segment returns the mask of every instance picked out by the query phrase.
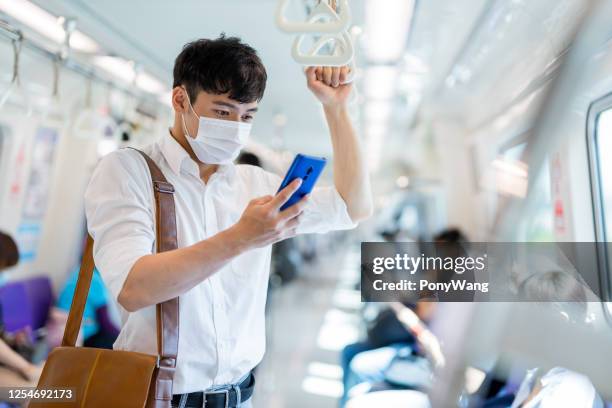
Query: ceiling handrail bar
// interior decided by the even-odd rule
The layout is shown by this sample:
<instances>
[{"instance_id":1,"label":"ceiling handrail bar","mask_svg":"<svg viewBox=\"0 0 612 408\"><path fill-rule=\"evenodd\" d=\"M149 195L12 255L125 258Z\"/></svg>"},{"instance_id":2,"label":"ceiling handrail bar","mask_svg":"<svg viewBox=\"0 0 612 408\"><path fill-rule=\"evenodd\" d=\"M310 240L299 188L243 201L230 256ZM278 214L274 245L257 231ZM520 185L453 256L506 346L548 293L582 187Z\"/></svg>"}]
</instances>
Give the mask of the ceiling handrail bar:
<instances>
[{"instance_id":1,"label":"ceiling handrail bar","mask_svg":"<svg viewBox=\"0 0 612 408\"><path fill-rule=\"evenodd\" d=\"M349 27L351 19L350 9L348 5L348 0L332 0L333 7L326 1L320 1L313 9L306 21L301 22L289 21L285 16L288 4L292 0L280 0L276 12L276 22L278 27L282 30L288 33L313 34L338 34L346 31ZM318 21L327 16L331 21L326 22L316 21L310 21L316 16ZM339 14L336 12L338 4L340 8Z\"/></svg>"},{"instance_id":2,"label":"ceiling handrail bar","mask_svg":"<svg viewBox=\"0 0 612 408\"><path fill-rule=\"evenodd\" d=\"M160 106L165 106L158 100L154 96L150 96L144 93L136 93L131 89L105 77L97 73L93 65L78 61L70 56L66 56L59 61L63 67L80 76L86 78L90 78L95 82L102 84L117 90L127 95L138 98L151 101ZM51 50L40 45L36 42L23 35L22 31L16 28L4 20L0 20L0 35L12 41L21 38L22 44L31 50L37 53L43 57L54 61L57 57L58 53ZM3 105L0 102L0 107Z\"/></svg>"}]
</instances>

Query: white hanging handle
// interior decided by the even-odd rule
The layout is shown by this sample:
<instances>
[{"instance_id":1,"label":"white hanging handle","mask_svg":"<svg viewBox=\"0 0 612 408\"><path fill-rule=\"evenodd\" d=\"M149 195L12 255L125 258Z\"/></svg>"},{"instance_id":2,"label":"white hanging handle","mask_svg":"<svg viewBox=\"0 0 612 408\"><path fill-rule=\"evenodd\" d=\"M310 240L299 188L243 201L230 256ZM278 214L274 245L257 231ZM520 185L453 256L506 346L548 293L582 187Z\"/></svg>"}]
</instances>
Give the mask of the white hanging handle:
<instances>
[{"instance_id":1,"label":"white hanging handle","mask_svg":"<svg viewBox=\"0 0 612 408\"><path fill-rule=\"evenodd\" d=\"M326 0L322 0L313 10L305 22L295 22L287 20L285 17L287 6L290 0L280 0L276 12L276 18L277 26L282 30L288 33L309 33L332 34L338 34L344 32L349 28L351 17L348 0L338 0L340 4L340 12L338 13L332 9ZM322 21L325 17L329 18L332 21Z\"/></svg>"},{"instance_id":2,"label":"white hanging handle","mask_svg":"<svg viewBox=\"0 0 612 408\"><path fill-rule=\"evenodd\" d=\"M5 104L8 100L13 92L14 88L18 87L17 86L15 82L11 82L7 88L5 89L0 97L0 109L2 109Z\"/></svg>"},{"instance_id":3,"label":"white hanging handle","mask_svg":"<svg viewBox=\"0 0 612 408\"><path fill-rule=\"evenodd\" d=\"M313 46L307 53L302 53L302 44L307 35L303 34L299 36L294 40L292 51L292 58L300 64L306 66L331 66L338 67L347 65L354 59L354 48L350 36L345 32L339 35L323 35ZM336 43L334 55L319 55L319 53L325 45Z\"/></svg>"},{"instance_id":4,"label":"white hanging handle","mask_svg":"<svg viewBox=\"0 0 612 408\"><path fill-rule=\"evenodd\" d=\"M23 41L23 37L20 32L18 38L12 41L12 45L14 54L13 69L13 75L10 84L0 97L0 110L6 104L15 91L18 91L23 100L27 116L31 115L33 111L30 99L24 88L22 87L19 75L20 71L20 57Z\"/></svg>"}]
</instances>

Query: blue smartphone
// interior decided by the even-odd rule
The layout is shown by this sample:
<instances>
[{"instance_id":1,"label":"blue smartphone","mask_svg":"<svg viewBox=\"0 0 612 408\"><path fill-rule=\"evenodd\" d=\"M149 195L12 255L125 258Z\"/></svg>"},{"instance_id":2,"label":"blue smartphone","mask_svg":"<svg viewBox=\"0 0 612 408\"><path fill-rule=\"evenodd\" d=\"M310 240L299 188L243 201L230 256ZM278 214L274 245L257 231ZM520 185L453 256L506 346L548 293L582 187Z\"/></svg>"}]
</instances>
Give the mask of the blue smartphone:
<instances>
[{"instance_id":1,"label":"blue smartphone","mask_svg":"<svg viewBox=\"0 0 612 408\"><path fill-rule=\"evenodd\" d=\"M313 189L316 182L323 170L326 164L326 159L324 158L309 156L301 154L297 154L286 174L279 188L278 193L293 181L298 178L302 178L302 183L300 187L280 209L282 211L298 202L301 198L310 193Z\"/></svg>"}]
</instances>

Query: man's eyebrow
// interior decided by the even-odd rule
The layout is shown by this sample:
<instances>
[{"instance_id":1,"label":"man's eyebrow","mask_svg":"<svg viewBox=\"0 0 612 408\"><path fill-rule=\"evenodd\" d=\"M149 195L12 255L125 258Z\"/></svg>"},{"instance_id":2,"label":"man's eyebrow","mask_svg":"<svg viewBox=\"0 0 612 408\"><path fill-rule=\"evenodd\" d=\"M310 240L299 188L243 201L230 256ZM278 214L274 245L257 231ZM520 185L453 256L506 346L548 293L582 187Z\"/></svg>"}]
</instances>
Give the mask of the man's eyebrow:
<instances>
[{"instance_id":1,"label":"man's eyebrow","mask_svg":"<svg viewBox=\"0 0 612 408\"><path fill-rule=\"evenodd\" d=\"M227 107L236 110L238 110L238 105L223 101L213 101L213 103L217 105ZM247 112L257 112L259 108L255 107L248 110Z\"/></svg>"},{"instance_id":2,"label":"man's eyebrow","mask_svg":"<svg viewBox=\"0 0 612 408\"><path fill-rule=\"evenodd\" d=\"M238 106L234 104L228 102L222 101L213 101L213 103L217 105L222 106L228 107L233 109L236 110L238 109Z\"/></svg>"}]
</instances>

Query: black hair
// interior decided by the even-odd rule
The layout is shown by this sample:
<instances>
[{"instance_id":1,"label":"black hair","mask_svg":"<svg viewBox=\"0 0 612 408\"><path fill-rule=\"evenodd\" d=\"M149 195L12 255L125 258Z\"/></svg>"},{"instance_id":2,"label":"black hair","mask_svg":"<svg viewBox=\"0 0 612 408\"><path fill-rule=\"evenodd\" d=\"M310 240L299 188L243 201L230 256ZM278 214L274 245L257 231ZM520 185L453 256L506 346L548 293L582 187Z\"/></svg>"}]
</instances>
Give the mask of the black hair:
<instances>
[{"instance_id":1,"label":"black hair","mask_svg":"<svg viewBox=\"0 0 612 408\"><path fill-rule=\"evenodd\" d=\"M567 272L558 270L554 270L546 272L532 274L521 283L519 287L518 293L521 300L535 302L575 302L581 304L585 304L587 300L584 284L576 277Z\"/></svg>"},{"instance_id":2,"label":"black hair","mask_svg":"<svg viewBox=\"0 0 612 408\"><path fill-rule=\"evenodd\" d=\"M236 160L237 164L245 164L252 165L258 167L262 167L261 162L259 158L256 154L246 151L242 151Z\"/></svg>"},{"instance_id":3,"label":"black hair","mask_svg":"<svg viewBox=\"0 0 612 408\"><path fill-rule=\"evenodd\" d=\"M227 37L222 33L218 39L200 39L186 44L176 59L173 71L173 88L182 85L186 87L191 103L194 104L198 93L202 91L219 95L228 93L230 99L243 103L248 103L259 101L263 98L267 80L267 74L262 62L254 49L236 37Z\"/></svg>"},{"instance_id":4,"label":"black hair","mask_svg":"<svg viewBox=\"0 0 612 408\"><path fill-rule=\"evenodd\" d=\"M460 243L468 242L465 236L458 228L449 228L440 232L434 236L433 240L437 242Z\"/></svg>"},{"instance_id":5,"label":"black hair","mask_svg":"<svg viewBox=\"0 0 612 408\"><path fill-rule=\"evenodd\" d=\"M575 276L565 271L554 270L546 272L535 273L528 277L521 283L518 289L518 299L523 301L532 302L536 302L542 304L550 304L564 313L574 321L583 321L587 312L587 294L585 290L586 283L582 282L579 276Z\"/></svg>"},{"instance_id":6,"label":"black hair","mask_svg":"<svg viewBox=\"0 0 612 408\"><path fill-rule=\"evenodd\" d=\"M17 246L15 242L11 236L4 233L0 232L0 270L13 266L17 264L19 260L19 251Z\"/></svg>"}]
</instances>

